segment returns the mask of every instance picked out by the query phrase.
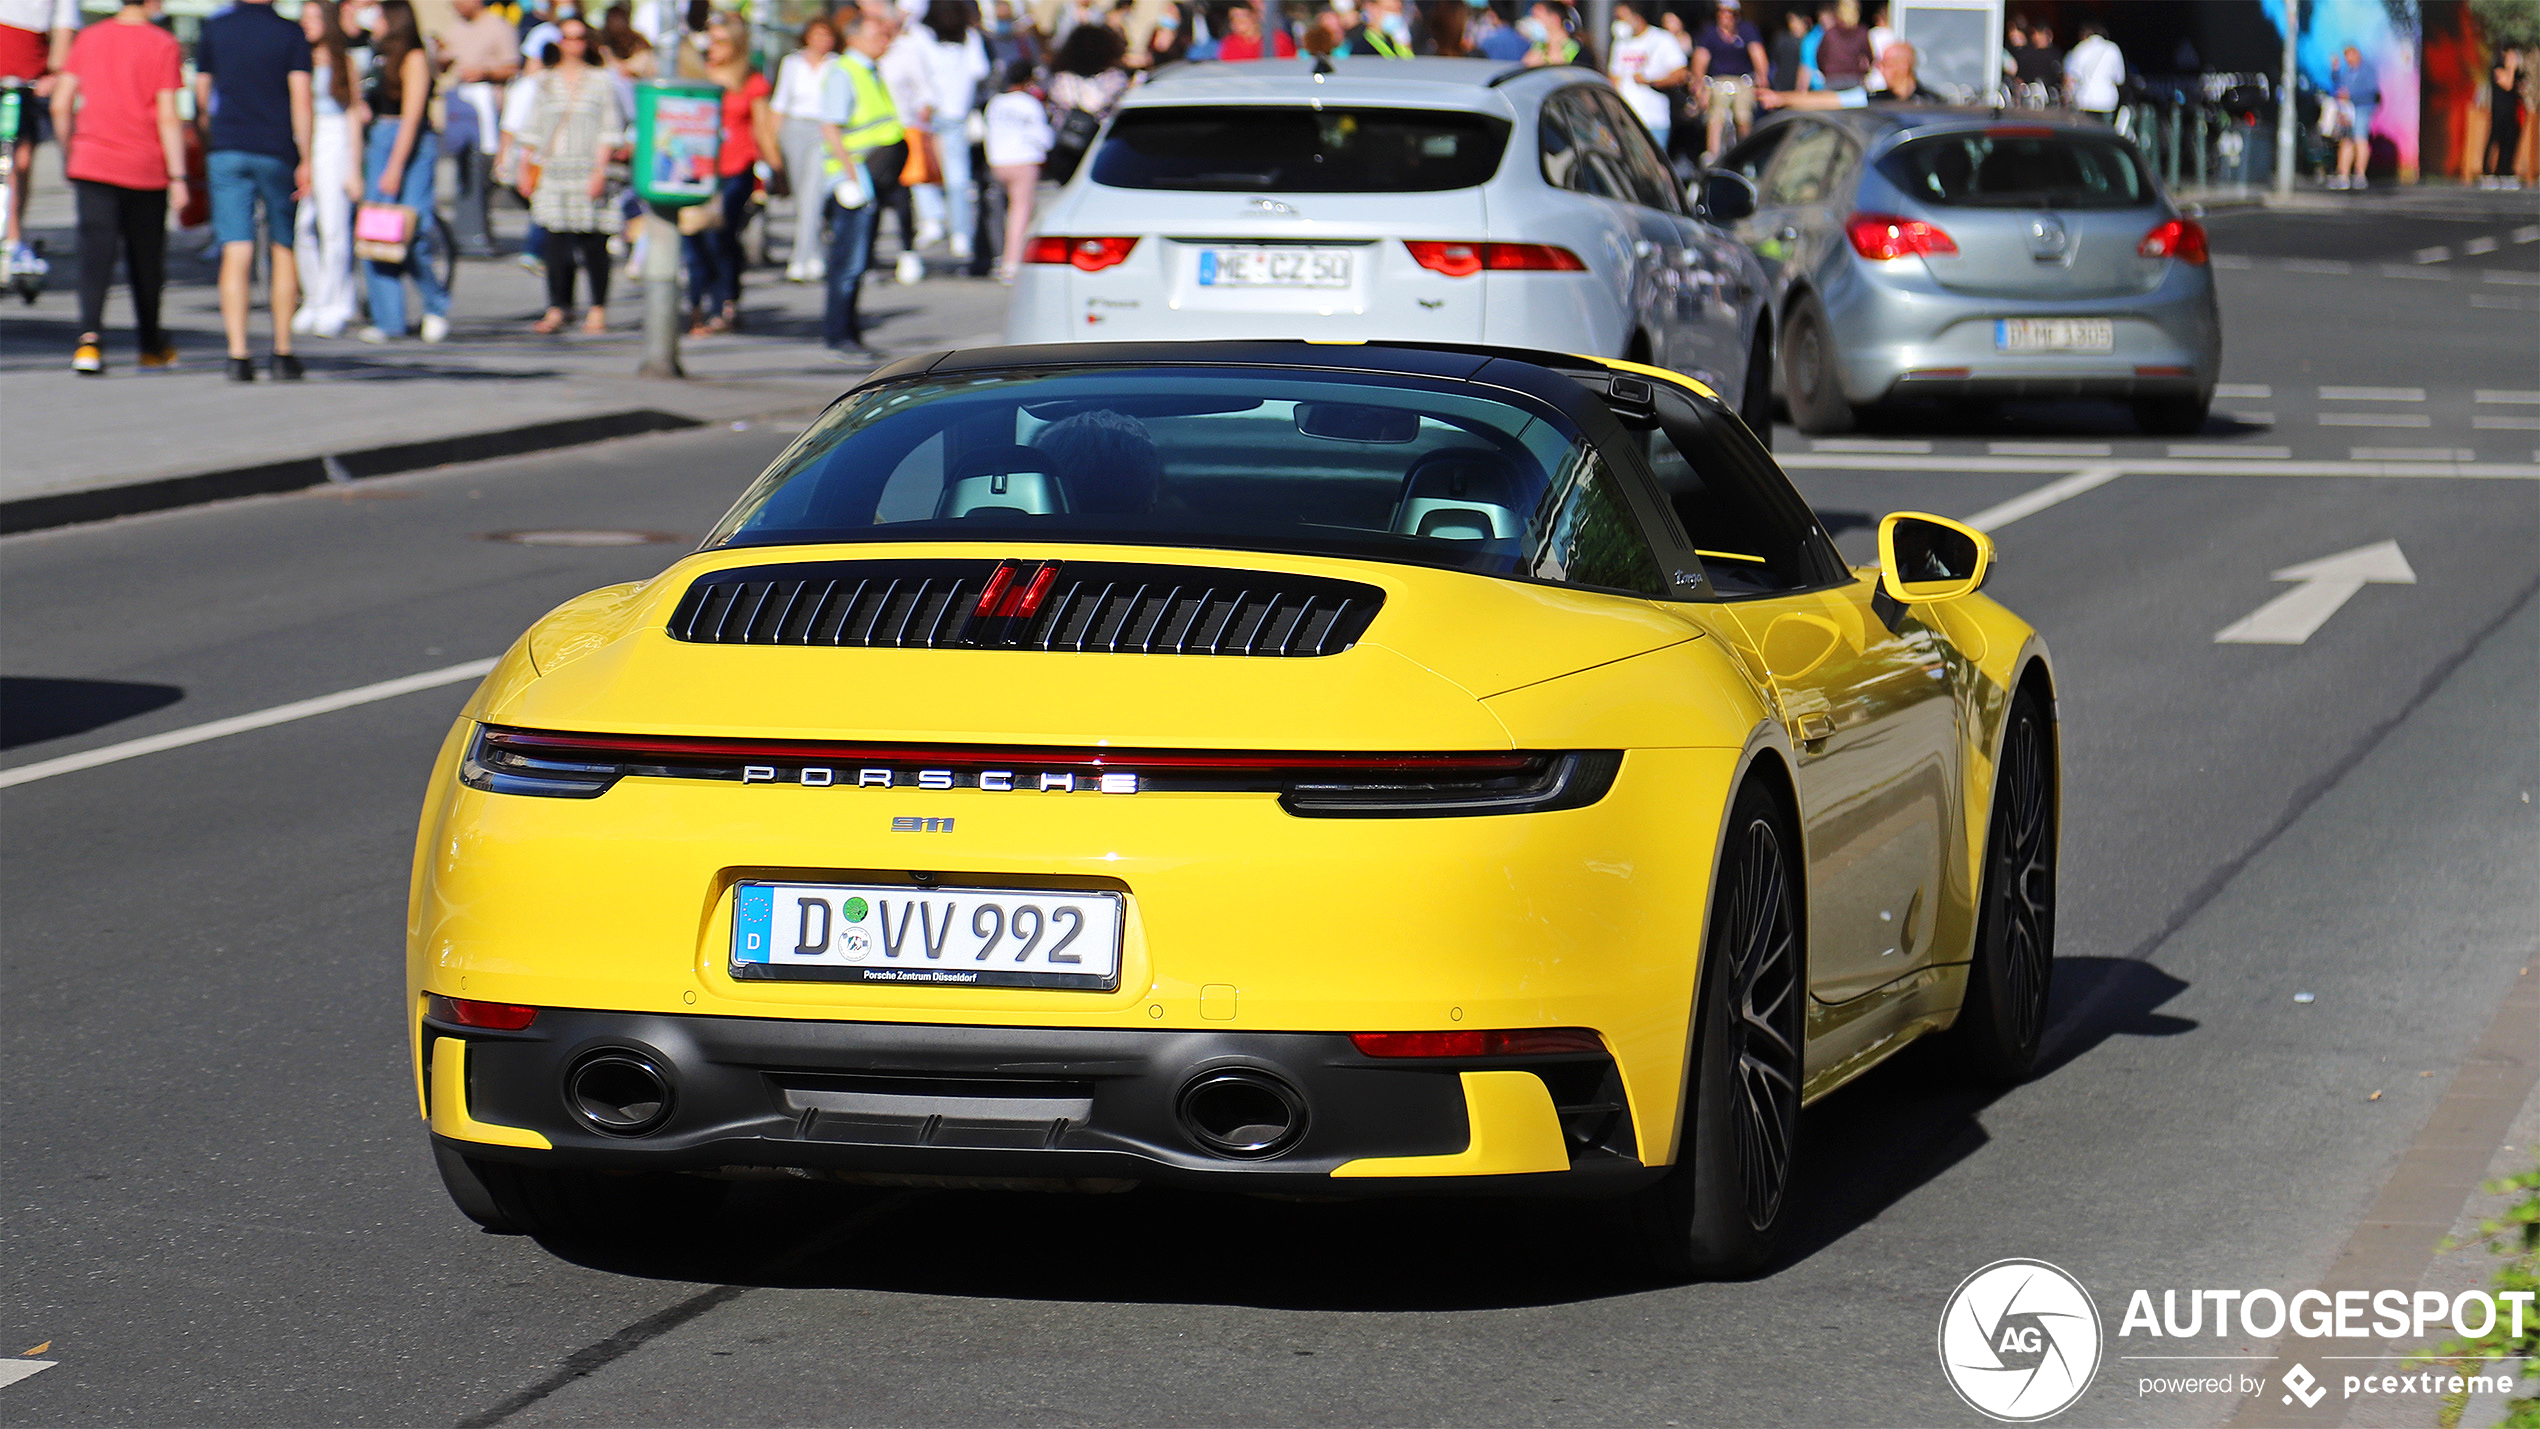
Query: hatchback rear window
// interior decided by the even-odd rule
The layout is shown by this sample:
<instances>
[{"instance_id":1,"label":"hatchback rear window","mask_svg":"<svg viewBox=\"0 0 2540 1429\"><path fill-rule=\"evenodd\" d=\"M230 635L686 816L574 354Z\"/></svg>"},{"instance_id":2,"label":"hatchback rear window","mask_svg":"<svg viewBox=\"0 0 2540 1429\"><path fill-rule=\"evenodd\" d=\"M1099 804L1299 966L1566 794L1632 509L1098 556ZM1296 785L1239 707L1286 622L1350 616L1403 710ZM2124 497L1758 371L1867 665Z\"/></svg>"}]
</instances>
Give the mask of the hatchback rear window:
<instances>
[{"instance_id":1,"label":"hatchback rear window","mask_svg":"<svg viewBox=\"0 0 2540 1429\"><path fill-rule=\"evenodd\" d=\"M1878 162L1878 171L1892 184L1921 203L1942 206L2080 209L2115 209L2147 206L2156 201L2154 185L2131 147L2119 139L2053 132L1992 130L1955 133L1916 140L1896 148Z\"/></svg>"},{"instance_id":2,"label":"hatchback rear window","mask_svg":"<svg viewBox=\"0 0 2540 1429\"><path fill-rule=\"evenodd\" d=\"M1310 108L1302 106L1144 107L1121 112L1093 160L1092 181L1114 188L1289 193L1431 192L1479 186L1497 170L1511 128L1505 121L1473 113L1385 108Z\"/></svg>"}]
</instances>

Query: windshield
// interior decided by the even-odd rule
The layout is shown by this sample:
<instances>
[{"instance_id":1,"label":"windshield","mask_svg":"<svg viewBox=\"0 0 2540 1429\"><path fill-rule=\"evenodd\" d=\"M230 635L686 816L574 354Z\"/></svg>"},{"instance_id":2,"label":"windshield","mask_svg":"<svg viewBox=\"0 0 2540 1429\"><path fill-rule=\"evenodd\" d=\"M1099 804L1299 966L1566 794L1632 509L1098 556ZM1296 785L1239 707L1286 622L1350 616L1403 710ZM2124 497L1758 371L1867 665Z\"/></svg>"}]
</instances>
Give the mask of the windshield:
<instances>
[{"instance_id":1,"label":"windshield","mask_svg":"<svg viewBox=\"0 0 2540 1429\"><path fill-rule=\"evenodd\" d=\"M1140 107L1120 112L1093 161L1092 182L1114 188L1292 193L1372 193L1427 192L1474 187L1486 182L1497 169L1511 127L1503 120L1473 113L1383 108L1310 108L1302 106Z\"/></svg>"},{"instance_id":2,"label":"windshield","mask_svg":"<svg viewBox=\"0 0 2540 1429\"><path fill-rule=\"evenodd\" d=\"M1663 592L1656 560L1593 446L1555 410L1513 393L1497 396L1419 378L1216 368L1127 368L912 379L855 393L834 406L750 488L708 539L708 546L877 541L1023 539L1255 549L1385 560L1655 594Z\"/></svg>"},{"instance_id":3,"label":"windshield","mask_svg":"<svg viewBox=\"0 0 2540 1429\"><path fill-rule=\"evenodd\" d=\"M2156 202L2154 186L2130 146L2118 139L2043 131L2008 132L1996 130L1947 134L1903 144L1880 160L1878 170L1889 182L1921 203L1941 206L2100 209L2144 207Z\"/></svg>"}]
</instances>

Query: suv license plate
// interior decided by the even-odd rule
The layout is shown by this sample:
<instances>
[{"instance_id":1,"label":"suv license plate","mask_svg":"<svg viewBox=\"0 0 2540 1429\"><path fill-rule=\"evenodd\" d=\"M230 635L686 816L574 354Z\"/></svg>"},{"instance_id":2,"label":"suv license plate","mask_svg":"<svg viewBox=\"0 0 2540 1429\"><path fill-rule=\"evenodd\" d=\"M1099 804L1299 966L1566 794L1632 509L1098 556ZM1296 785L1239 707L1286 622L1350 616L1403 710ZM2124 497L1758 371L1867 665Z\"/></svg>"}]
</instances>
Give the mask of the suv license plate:
<instances>
[{"instance_id":1,"label":"suv license plate","mask_svg":"<svg viewBox=\"0 0 2540 1429\"><path fill-rule=\"evenodd\" d=\"M736 886L730 969L735 978L959 986L1052 988L1109 991L1119 986L1124 901L1120 893L1054 892L1035 890L744 882Z\"/></svg>"},{"instance_id":2,"label":"suv license plate","mask_svg":"<svg viewBox=\"0 0 2540 1429\"><path fill-rule=\"evenodd\" d=\"M2106 318L2035 318L1996 320L1996 345L1999 352L2054 351L2108 352L2113 350L2113 321Z\"/></svg>"},{"instance_id":3,"label":"suv license plate","mask_svg":"<svg viewBox=\"0 0 2540 1429\"><path fill-rule=\"evenodd\" d=\"M1198 284L1203 287L1343 288L1351 285L1354 254L1345 247L1248 247L1206 248L1199 253Z\"/></svg>"}]
</instances>

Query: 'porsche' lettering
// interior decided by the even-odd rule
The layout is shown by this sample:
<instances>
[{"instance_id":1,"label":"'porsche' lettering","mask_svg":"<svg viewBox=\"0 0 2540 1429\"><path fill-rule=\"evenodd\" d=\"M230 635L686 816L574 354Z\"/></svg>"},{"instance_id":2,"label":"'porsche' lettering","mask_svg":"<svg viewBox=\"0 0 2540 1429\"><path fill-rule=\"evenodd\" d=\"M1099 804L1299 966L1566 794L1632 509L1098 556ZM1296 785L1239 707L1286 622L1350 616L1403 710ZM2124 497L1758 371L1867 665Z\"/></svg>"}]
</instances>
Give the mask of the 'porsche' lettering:
<instances>
[{"instance_id":1,"label":"'porsche' lettering","mask_svg":"<svg viewBox=\"0 0 2540 1429\"><path fill-rule=\"evenodd\" d=\"M1073 792L1075 788L1075 776L1071 773L1053 773L1045 772L1040 775L1039 786L1040 791L1052 791Z\"/></svg>"},{"instance_id":2,"label":"'porsche' lettering","mask_svg":"<svg viewBox=\"0 0 2540 1429\"><path fill-rule=\"evenodd\" d=\"M800 771L799 781L802 785L812 787L824 787L833 785L835 780L835 771L828 768L805 768Z\"/></svg>"},{"instance_id":3,"label":"'porsche' lettering","mask_svg":"<svg viewBox=\"0 0 2540 1429\"><path fill-rule=\"evenodd\" d=\"M1011 791L1014 787L1014 777L1011 771L997 770L987 770L979 774L979 788L988 791Z\"/></svg>"},{"instance_id":4,"label":"'porsche' lettering","mask_svg":"<svg viewBox=\"0 0 2540 1429\"><path fill-rule=\"evenodd\" d=\"M746 784L756 782L774 782L778 773L773 766L748 765L742 768L742 782Z\"/></svg>"},{"instance_id":5,"label":"'porsche' lettering","mask_svg":"<svg viewBox=\"0 0 2540 1429\"><path fill-rule=\"evenodd\" d=\"M955 780L953 772L949 770L921 770L918 775L918 787L927 790L948 790L955 787Z\"/></svg>"},{"instance_id":6,"label":"'porsche' lettering","mask_svg":"<svg viewBox=\"0 0 2540 1429\"><path fill-rule=\"evenodd\" d=\"M1134 794L1139 792L1139 776L1133 773L1106 773L1100 776L1100 791L1107 794Z\"/></svg>"},{"instance_id":7,"label":"'porsche' lettering","mask_svg":"<svg viewBox=\"0 0 2540 1429\"><path fill-rule=\"evenodd\" d=\"M866 786L888 788L893 786L893 772L888 769L867 768L860 771L857 782L859 787Z\"/></svg>"}]
</instances>

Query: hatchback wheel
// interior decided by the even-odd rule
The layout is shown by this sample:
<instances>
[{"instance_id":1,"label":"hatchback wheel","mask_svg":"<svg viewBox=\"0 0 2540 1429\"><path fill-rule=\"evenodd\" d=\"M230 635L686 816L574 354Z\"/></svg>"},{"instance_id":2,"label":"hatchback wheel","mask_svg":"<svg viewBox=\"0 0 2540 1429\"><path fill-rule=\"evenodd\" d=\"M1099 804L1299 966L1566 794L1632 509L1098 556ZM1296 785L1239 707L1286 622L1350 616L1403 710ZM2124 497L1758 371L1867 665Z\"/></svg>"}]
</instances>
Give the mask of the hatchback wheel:
<instances>
[{"instance_id":1,"label":"hatchback wheel","mask_svg":"<svg viewBox=\"0 0 2540 1429\"><path fill-rule=\"evenodd\" d=\"M1784 388L1794 425L1804 434L1831 435L1851 431L1857 415L1842 391L1836 365L1834 338L1830 322L1814 295L1802 298L1790 319L1783 338Z\"/></svg>"},{"instance_id":2,"label":"hatchback wheel","mask_svg":"<svg viewBox=\"0 0 2540 1429\"><path fill-rule=\"evenodd\" d=\"M1751 784L1737 797L1723 847L1696 998L1693 1056L1676 1165L1662 1182L1635 1197L1630 1210L1642 1257L1651 1267L1676 1278L1745 1276L1762 1268L1775 1249L1786 1220L1800 1110L1805 982L1795 842L1777 799Z\"/></svg>"}]
</instances>

